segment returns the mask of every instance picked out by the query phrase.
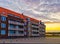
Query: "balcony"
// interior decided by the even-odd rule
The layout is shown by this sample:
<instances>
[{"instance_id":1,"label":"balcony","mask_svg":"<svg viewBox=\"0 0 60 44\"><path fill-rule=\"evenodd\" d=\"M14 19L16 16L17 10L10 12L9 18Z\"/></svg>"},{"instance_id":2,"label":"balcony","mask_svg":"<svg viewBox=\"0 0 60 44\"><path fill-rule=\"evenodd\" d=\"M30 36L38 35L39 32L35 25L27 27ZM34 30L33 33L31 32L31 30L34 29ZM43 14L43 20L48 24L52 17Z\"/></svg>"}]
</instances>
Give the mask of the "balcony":
<instances>
[{"instance_id":1,"label":"balcony","mask_svg":"<svg viewBox=\"0 0 60 44\"><path fill-rule=\"evenodd\" d=\"M8 27L8 30L19 30L24 31L24 28L14 28Z\"/></svg>"},{"instance_id":2,"label":"balcony","mask_svg":"<svg viewBox=\"0 0 60 44\"><path fill-rule=\"evenodd\" d=\"M13 30L15 31L9 30L8 32L8 36L24 36L24 31L16 30L18 31ZM19 32L20 32L20 33L19 34Z\"/></svg>"},{"instance_id":3,"label":"balcony","mask_svg":"<svg viewBox=\"0 0 60 44\"><path fill-rule=\"evenodd\" d=\"M20 25L24 25L24 23L22 23L11 21L9 19L8 23L13 24Z\"/></svg>"}]
</instances>

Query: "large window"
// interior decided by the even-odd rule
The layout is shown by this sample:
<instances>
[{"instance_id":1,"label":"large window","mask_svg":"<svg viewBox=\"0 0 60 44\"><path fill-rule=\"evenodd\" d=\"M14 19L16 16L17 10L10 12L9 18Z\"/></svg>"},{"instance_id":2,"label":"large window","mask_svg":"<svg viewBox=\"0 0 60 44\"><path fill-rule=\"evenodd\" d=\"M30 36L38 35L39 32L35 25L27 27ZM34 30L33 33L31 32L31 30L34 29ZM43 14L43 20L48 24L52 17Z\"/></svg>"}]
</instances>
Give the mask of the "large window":
<instances>
[{"instance_id":1,"label":"large window","mask_svg":"<svg viewBox=\"0 0 60 44\"><path fill-rule=\"evenodd\" d=\"M1 23L1 28L6 28L6 24L5 23Z\"/></svg>"},{"instance_id":2,"label":"large window","mask_svg":"<svg viewBox=\"0 0 60 44\"><path fill-rule=\"evenodd\" d=\"M11 28L15 28L15 25L11 24L8 26Z\"/></svg>"},{"instance_id":3,"label":"large window","mask_svg":"<svg viewBox=\"0 0 60 44\"><path fill-rule=\"evenodd\" d=\"M8 33L11 34L15 34L17 32L14 30L9 30Z\"/></svg>"},{"instance_id":4,"label":"large window","mask_svg":"<svg viewBox=\"0 0 60 44\"><path fill-rule=\"evenodd\" d=\"M5 35L6 34L6 30L1 30L1 35Z\"/></svg>"},{"instance_id":5,"label":"large window","mask_svg":"<svg viewBox=\"0 0 60 44\"><path fill-rule=\"evenodd\" d=\"M2 21L6 21L6 17L5 16L1 16L1 19Z\"/></svg>"}]
</instances>

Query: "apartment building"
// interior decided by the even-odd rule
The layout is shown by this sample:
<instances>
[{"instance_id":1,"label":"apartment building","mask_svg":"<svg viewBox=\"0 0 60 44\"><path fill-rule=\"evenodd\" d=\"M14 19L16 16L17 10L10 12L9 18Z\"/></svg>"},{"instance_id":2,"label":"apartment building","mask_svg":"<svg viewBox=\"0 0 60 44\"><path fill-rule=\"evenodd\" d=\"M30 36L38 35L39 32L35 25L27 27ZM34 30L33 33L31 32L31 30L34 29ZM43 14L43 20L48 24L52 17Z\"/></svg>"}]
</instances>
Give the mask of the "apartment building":
<instances>
[{"instance_id":1,"label":"apartment building","mask_svg":"<svg viewBox=\"0 0 60 44\"><path fill-rule=\"evenodd\" d=\"M9 10L5 8L0 7L0 38L4 38L13 37L45 37L45 27L44 23L40 21L30 17L24 15L19 13L17 13L13 11Z\"/></svg>"}]
</instances>

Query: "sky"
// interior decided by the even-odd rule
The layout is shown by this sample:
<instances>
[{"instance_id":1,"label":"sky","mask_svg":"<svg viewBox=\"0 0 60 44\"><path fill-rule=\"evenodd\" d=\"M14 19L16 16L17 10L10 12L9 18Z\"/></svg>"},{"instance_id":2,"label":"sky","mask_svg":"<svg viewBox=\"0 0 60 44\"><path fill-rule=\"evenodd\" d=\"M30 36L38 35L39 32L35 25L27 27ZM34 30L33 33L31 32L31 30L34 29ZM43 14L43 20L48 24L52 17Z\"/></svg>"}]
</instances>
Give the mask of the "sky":
<instances>
[{"instance_id":1,"label":"sky","mask_svg":"<svg viewBox=\"0 0 60 44\"><path fill-rule=\"evenodd\" d=\"M60 23L55 23L57 22L53 23L48 23L44 24L46 25L46 32L60 32Z\"/></svg>"},{"instance_id":2,"label":"sky","mask_svg":"<svg viewBox=\"0 0 60 44\"><path fill-rule=\"evenodd\" d=\"M60 0L0 0L0 6L6 8L10 9L19 13L23 13L25 15L38 19L38 20L42 20L44 22L48 22L46 21L51 22L60 22Z\"/></svg>"},{"instance_id":3,"label":"sky","mask_svg":"<svg viewBox=\"0 0 60 44\"><path fill-rule=\"evenodd\" d=\"M14 11L19 13L23 13L25 15L32 17L36 19L41 20L44 22L60 22L60 0L0 0L0 7L3 7ZM49 32L56 31L54 32L58 31L56 32L60 31L59 29L60 29L59 25L60 27L60 23L48 23L50 24L46 23L46 25L47 29L46 27L47 32Z\"/></svg>"}]
</instances>

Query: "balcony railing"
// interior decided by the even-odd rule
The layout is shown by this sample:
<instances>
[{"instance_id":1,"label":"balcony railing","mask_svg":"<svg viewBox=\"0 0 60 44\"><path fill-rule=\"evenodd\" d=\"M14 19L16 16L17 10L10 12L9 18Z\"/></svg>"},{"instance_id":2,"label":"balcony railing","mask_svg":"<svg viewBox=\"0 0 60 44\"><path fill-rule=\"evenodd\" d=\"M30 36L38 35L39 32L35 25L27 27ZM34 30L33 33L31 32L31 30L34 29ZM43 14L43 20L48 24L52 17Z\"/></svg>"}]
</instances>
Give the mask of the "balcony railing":
<instances>
[{"instance_id":1,"label":"balcony railing","mask_svg":"<svg viewBox=\"0 0 60 44\"><path fill-rule=\"evenodd\" d=\"M17 22L11 21L9 19L8 23L20 25L24 25L24 23Z\"/></svg>"},{"instance_id":2,"label":"balcony railing","mask_svg":"<svg viewBox=\"0 0 60 44\"><path fill-rule=\"evenodd\" d=\"M9 34L8 32L8 36L16 36L16 34Z\"/></svg>"},{"instance_id":3,"label":"balcony railing","mask_svg":"<svg viewBox=\"0 0 60 44\"><path fill-rule=\"evenodd\" d=\"M32 24L39 25L39 23L33 22L31 22Z\"/></svg>"},{"instance_id":4,"label":"balcony railing","mask_svg":"<svg viewBox=\"0 0 60 44\"><path fill-rule=\"evenodd\" d=\"M31 31L38 32L40 31L35 29L34 31L34 29Z\"/></svg>"},{"instance_id":5,"label":"balcony railing","mask_svg":"<svg viewBox=\"0 0 60 44\"><path fill-rule=\"evenodd\" d=\"M45 25L41 25L39 26L45 28Z\"/></svg>"},{"instance_id":6,"label":"balcony railing","mask_svg":"<svg viewBox=\"0 0 60 44\"><path fill-rule=\"evenodd\" d=\"M8 32L8 36L24 36L24 34L9 34Z\"/></svg>"},{"instance_id":7,"label":"balcony railing","mask_svg":"<svg viewBox=\"0 0 60 44\"><path fill-rule=\"evenodd\" d=\"M45 29L38 29L41 31L45 31Z\"/></svg>"},{"instance_id":8,"label":"balcony railing","mask_svg":"<svg viewBox=\"0 0 60 44\"><path fill-rule=\"evenodd\" d=\"M38 34L32 34L32 36L41 36Z\"/></svg>"},{"instance_id":9,"label":"balcony railing","mask_svg":"<svg viewBox=\"0 0 60 44\"><path fill-rule=\"evenodd\" d=\"M39 28L39 26L32 25L32 27L37 28Z\"/></svg>"},{"instance_id":10,"label":"balcony railing","mask_svg":"<svg viewBox=\"0 0 60 44\"><path fill-rule=\"evenodd\" d=\"M45 32L38 32L41 34L45 34Z\"/></svg>"},{"instance_id":11,"label":"balcony railing","mask_svg":"<svg viewBox=\"0 0 60 44\"><path fill-rule=\"evenodd\" d=\"M16 36L24 36L24 34L16 34Z\"/></svg>"}]
</instances>

